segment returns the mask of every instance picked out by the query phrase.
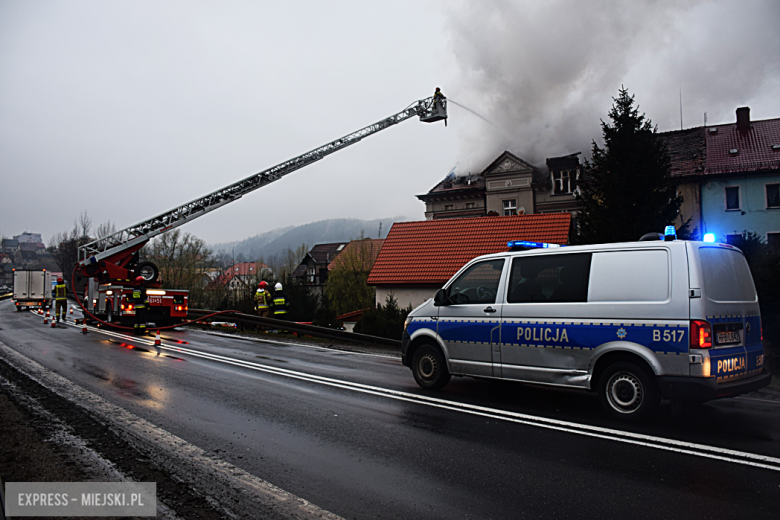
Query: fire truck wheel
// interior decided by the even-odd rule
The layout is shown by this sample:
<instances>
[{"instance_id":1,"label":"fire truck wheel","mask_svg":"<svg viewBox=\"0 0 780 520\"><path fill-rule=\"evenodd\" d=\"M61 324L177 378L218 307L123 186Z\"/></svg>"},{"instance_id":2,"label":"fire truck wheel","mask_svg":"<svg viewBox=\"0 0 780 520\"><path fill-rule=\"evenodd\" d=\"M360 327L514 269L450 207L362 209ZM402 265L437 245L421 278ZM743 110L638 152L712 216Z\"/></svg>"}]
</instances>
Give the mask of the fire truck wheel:
<instances>
[{"instance_id":1,"label":"fire truck wheel","mask_svg":"<svg viewBox=\"0 0 780 520\"><path fill-rule=\"evenodd\" d=\"M154 263L150 262L143 262L139 263L135 271L135 276L142 276L146 282L151 282L156 281L159 273L158 267Z\"/></svg>"}]
</instances>

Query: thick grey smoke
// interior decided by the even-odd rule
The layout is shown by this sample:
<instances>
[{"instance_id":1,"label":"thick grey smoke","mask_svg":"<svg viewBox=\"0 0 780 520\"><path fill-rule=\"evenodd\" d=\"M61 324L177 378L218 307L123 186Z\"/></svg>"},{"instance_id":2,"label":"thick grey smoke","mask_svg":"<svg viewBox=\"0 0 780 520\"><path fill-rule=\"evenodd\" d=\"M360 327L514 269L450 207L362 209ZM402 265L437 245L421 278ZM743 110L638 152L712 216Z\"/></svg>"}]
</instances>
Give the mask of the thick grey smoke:
<instances>
[{"instance_id":1,"label":"thick grey smoke","mask_svg":"<svg viewBox=\"0 0 780 520\"><path fill-rule=\"evenodd\" d=\"M587 2L576 0L515 0L466 0L447 12L450 47L459 68L445 94L486 117L506 132L500 132L454 105L449 117L470 118L471 123L462 132L461 170L480 171L505 148L536 165L543 165L545 158L581 151L589 157L592 140L601 141L600 119L605 119L621 84L635 96L640 108L661 131L680 129L680 95L682 91L683 123L685 127L702 125L705 111L710 125L735 121L735 108L750 105L752 119L780 118L780 68L777 63L780 50L780 4L777 0L711 1L664 0L633 2L614 0Z\"/></svg>"}]
</instances>

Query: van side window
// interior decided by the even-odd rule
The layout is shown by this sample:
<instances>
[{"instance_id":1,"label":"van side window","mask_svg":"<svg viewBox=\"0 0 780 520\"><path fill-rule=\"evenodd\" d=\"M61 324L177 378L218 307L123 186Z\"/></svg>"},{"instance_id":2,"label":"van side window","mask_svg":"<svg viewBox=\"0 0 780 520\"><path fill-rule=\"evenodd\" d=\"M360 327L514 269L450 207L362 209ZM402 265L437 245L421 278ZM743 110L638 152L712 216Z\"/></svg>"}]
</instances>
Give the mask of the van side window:
<instances>
[{"instance_id":1,"label":"van side window","mask_svg":"<svg viewBox=\"0 0 780 520\"><path fill-rule=\"evenodd\" d=\"M448 290L449 299L452 304L494 304L505 260L499 259L476 263L470 267L455 280Z\"/></svg>"},{"instance_id":2,"label":"van side window","mask_svg":"<svg viewBox=\"0 0 780 520\"><path fill-rule=\"evenodd\" d=\"M514 258L512 262L507 299L507 303L562 303L583 302L587 301L589 275L592 253L574 253L566 254L544 255Z\"/></svg>"},{"instance_id":3,"label":"van side window","mask_svg":"<svg viewBox=\"0 0 780 520\"><path fill-rule=\"evenodd\" d=\"M590 285L588 297L588 302L664 302L670 298L670 277L669 256L667 250L642 250L597 252L593 254Z\"/></svg>"}]
</instances>

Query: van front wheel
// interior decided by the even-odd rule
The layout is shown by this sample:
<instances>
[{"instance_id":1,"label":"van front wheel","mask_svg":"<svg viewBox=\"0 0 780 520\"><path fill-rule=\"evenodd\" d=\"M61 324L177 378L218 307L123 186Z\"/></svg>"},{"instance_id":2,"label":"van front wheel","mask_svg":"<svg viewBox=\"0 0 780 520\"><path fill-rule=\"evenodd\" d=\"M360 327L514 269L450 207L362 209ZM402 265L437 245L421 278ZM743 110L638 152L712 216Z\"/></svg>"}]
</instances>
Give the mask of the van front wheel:
<instances>
[{"instance_id":1,"label":"van front wheel","mask_svg":"<svg viewBox=\"0 0 780 520\"><path fill-rule=\"evenodd\" d=\"M444 359L439 350L432 346L428 345L422 345L416 351L413 357L412 369L414 377L419 386L425 389L439 389L445 386L449 381L451 377L447 369Z\"/></svg>"},{"instance_id":2,"label":"van front wheel","mask_svg":"<svg viewBox=\"0 0 780 520\"><path fill-rule=\"evenodd\" d=\"M602 375L599 382L599 396L602 405L609 414L616 418L624 420L637 420L651 412L658 404L660 400L660 394L654 378L646 373L643 369L633 363L627 362L619 362L609 366Z\"/></svg>"}]
</instances>

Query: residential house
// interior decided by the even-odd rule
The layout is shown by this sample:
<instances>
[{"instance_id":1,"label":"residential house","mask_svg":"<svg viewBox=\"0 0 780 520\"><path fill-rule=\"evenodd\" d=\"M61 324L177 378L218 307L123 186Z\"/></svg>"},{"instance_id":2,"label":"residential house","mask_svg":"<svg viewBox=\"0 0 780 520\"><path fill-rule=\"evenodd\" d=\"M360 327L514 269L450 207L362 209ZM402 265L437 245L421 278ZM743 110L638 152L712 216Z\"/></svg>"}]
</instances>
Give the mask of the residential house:
<instances>
[{"instance_id":1,"label":"residential house","mask_svg":"<svg viewBox=\"0 0 780 520\"><path fill-rule=\"evenodd\" d=\"M547 174L512 153L505 151L500 155L481 172L475 175L459 176L451 173L427 193L416 197L426 204L426 220L433 220L455 218L469 218L493 215L505 216L566 211L576 214L577 202L574 197L577 181L581 175L578 153L565 156L547 159Z\"/></svg>"},{"instance_id":2,"label":"residential house","mask_svg":"<svg viewBox=\"0 0 780 520\"><path fill-rule=\"evenodd\" d=\"M265 263L249 262L240 262L231 266L226 269L210 283L207 285L206 290L211 290L226 287L232 292L237 292L254 289L259 281L270 274L270 269Z\"/></svg>"},{"instance_id":3,"label":"residential house","mask_svg":"<svg viewBox=\"0 0 780 520\"><path fill-rule=\"evenodd\" d=\"M328 266L328 270L331 271L335 268L344 268L356 271L370 272L383 246L385 239L373 239L365 238L350 241L342 251Z\"/></svg>"},{"instance_id":4,"label":"residential house","mask_svg":"<svg viewBox=\"0 0 780 520\"><path fill-rule=\"evenodd\" d=\"M341 252L347 246L348 242L339 242L337 243L317 244L309 251L295 270L292 275L299 283L308 285L313 292L321 295L323 288L328 276L328 266Z\"/></svg>"},{"instance_id":5,"label":"residential house","mask_svg":"<svg viewBox=\"0 0 780 520\"><path fill-rule=\"evenodd\" d=\"M561 244L567 244L570 238L572 215L564 212L545 214L454 219L443 219L412 222L396 222L391 229L373 266L367 283L376 288L376 303L383 304L389 293L394 293L400 307L416 306L433 296L438 289L467 262L480 255L505 251L509 240L525 240Z\"/></svg>"},{"instance_id":6,"label":"residential house","mask_svg":"<svg viewBox=\"0 0 780 520\"><path fill-rule=\"evenodd\" d=\"M19 244L18 240L12 239L3 239L0 243L0 252L8 254L8 253L12 253L19 249Z\"/></svg>"},{"instance_id":7,"label":"residential house","mask_svg":"<svg viewBox=\"0 0 780 520\"><path fill-rule=\"evenodd\" d=\"M659 134L667 141L672 161L672 173L681 179L679 191L685 199L681 211L680 224L692 217L692 228L696 228L700 236L706 233L714 233L719 241L738 243L744 230L756 232L769 243L780 246L780 118L755 121L751 121L749 107L741 107L736 110L736 122Z\"/></svg>"}]
</instances>

